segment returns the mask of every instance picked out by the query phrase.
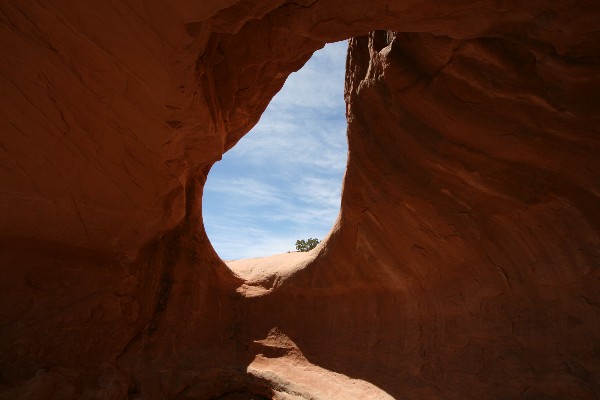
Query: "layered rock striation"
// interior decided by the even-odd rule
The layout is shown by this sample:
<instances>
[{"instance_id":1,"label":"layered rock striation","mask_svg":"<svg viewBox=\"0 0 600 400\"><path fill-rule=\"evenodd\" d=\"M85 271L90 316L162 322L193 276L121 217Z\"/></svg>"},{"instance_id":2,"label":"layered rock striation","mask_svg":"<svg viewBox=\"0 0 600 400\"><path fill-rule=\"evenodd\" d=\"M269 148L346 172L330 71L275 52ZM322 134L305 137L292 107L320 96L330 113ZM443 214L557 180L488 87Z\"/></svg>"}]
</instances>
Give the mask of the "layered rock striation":
<instances>
[{"instance_id":1,"label":"layered rock striation","mask_svg":"<svg viewBox=\"0 0 600 400\"><path fill-rule=\"evenodd\" d=\"M600 34L597 29L600 7L593 2L497 2L335 1L232 0L224 1L67 2L58 0L44 3L19 1L0 4L1 49L0 224L0 398L161 398L206 399L254 393L273 398L597 398L600 394L599 270L600 266ZM202 227L201 195L209 168L250 129L290 73L300 68L323 43L349 38L346 85L349 152L340 215L325 243L305 258L268 260L231 270L217 257Z\"/></svg>"}]
</instances>

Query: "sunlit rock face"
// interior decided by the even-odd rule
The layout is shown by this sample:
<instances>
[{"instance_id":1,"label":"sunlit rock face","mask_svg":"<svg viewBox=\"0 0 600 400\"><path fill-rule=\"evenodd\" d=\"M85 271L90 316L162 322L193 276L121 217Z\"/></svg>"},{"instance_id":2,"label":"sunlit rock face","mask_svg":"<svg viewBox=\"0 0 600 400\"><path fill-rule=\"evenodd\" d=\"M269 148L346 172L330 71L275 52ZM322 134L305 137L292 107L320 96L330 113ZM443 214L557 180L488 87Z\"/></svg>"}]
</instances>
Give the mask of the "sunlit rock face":
<instances>
[{"instance_id":1,"label":"sunlit rock face","mask_svg":"<svg viewBox=\"0 0 600 400\"><path fill-rule=\"evenodd\" d=\"M600 396L599 326L600 210L600 35L597 28L600 9L594 2L499 2L333 1L182 1L0 3L2 102L0 148L1 265L0 296L0 398L163 398L206 399L251 392L272 398L573 398L594 399ZM209 168L251 128L286 78L326 42L350 39L346 86L349 156L339 220L325 243L307 258L264 263L271 267L249 280L231 273L214 252L202 228L201 193Z\"/></svg>"}]
</instances>

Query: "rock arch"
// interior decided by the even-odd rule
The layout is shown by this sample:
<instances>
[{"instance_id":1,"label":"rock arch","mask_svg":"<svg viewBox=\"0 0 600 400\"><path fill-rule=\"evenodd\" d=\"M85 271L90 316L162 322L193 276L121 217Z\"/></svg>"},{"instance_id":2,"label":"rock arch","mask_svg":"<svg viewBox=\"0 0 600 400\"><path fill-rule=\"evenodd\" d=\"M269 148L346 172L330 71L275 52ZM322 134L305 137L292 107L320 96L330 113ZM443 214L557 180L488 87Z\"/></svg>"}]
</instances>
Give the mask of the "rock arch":
<instances>
[{"instance_id":1,"label":"rock arch","mask_svg":"<svg viewBox=\"0 0 600 400\"><path fill-rule=\"evenodd\" d=\"M13 2L0 5L3 34L2 185L2 258L0 361L1 391L7 397L78 398L82 397L207 398L246 389L272 396L303 395L335 399L351 377L363 393L398 398L595 398L598 394L598 269L600 265L598 147L599 36L595 26L599 11L594 2L530 2L524 7L502 2L336 1L180 2L46 4ZM235 290L244 283L225 270L202 231L200 192L211 164L250 129L285 79L326 42L350 37L346 90L350 153L340 218L325 247L307 267L281 281L266 295L246 299ZM309 385L277 373L279 363L306 365L331 379Z\"/></svg>"}]
</instances>

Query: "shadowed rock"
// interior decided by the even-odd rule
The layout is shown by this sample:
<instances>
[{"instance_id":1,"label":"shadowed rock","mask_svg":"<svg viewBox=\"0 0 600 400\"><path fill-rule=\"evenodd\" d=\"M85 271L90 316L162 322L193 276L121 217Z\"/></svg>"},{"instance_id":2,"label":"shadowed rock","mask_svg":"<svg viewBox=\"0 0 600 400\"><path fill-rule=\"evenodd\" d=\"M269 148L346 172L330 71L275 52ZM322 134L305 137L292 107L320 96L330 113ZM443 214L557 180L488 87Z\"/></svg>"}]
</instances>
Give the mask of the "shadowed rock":
<instances>
[{"instance_id":1,"label":"shadowed rock","mask_svg":"<svg viewBox=\"0 0 600 400\"><path fill-rule=\"evenodd\" d=\"M0 6L2 106L0 132L0 399L150 398L206 399L263 396L274 398L453 398L594 399L600 397L600 325L598 280L600 265L600 34L597 27L600 7L594 2L411 1L225 1L55 2L1 2ZM231 272L213 250L202 227L201 194L210 166L251 129L290 73L301 68L315 50L330 42L349 38L346 81L349 154L340 215L330 235L318 249L301 260L238 261Z\"/></svg>"}]
</instances>

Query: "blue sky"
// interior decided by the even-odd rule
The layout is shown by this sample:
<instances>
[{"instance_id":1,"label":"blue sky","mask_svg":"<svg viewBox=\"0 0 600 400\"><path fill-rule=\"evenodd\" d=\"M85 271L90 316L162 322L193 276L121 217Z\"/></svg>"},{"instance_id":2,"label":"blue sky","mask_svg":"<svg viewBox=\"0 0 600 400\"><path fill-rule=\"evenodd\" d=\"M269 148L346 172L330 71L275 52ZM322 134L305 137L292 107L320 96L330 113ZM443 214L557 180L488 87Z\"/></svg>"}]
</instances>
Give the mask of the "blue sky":
<instances>
[{"instance_id":1,"label":"blue sky","mask_svg":"<svg viewBox=\"0 0 600 400\"><path fill-rule=\"evenodd\" d=\"M347 41L327 45L314 55L300 71L290 75L281 91L274 97L258 124L228 152L212 167L203 194L203 212L205 228L213 246L223 260L265 256L295 250L295 240L315 237L321 240L329 233L339 213L341 187L347 159L345 107L343 96Z\"/></svg>"}]
</instances>

